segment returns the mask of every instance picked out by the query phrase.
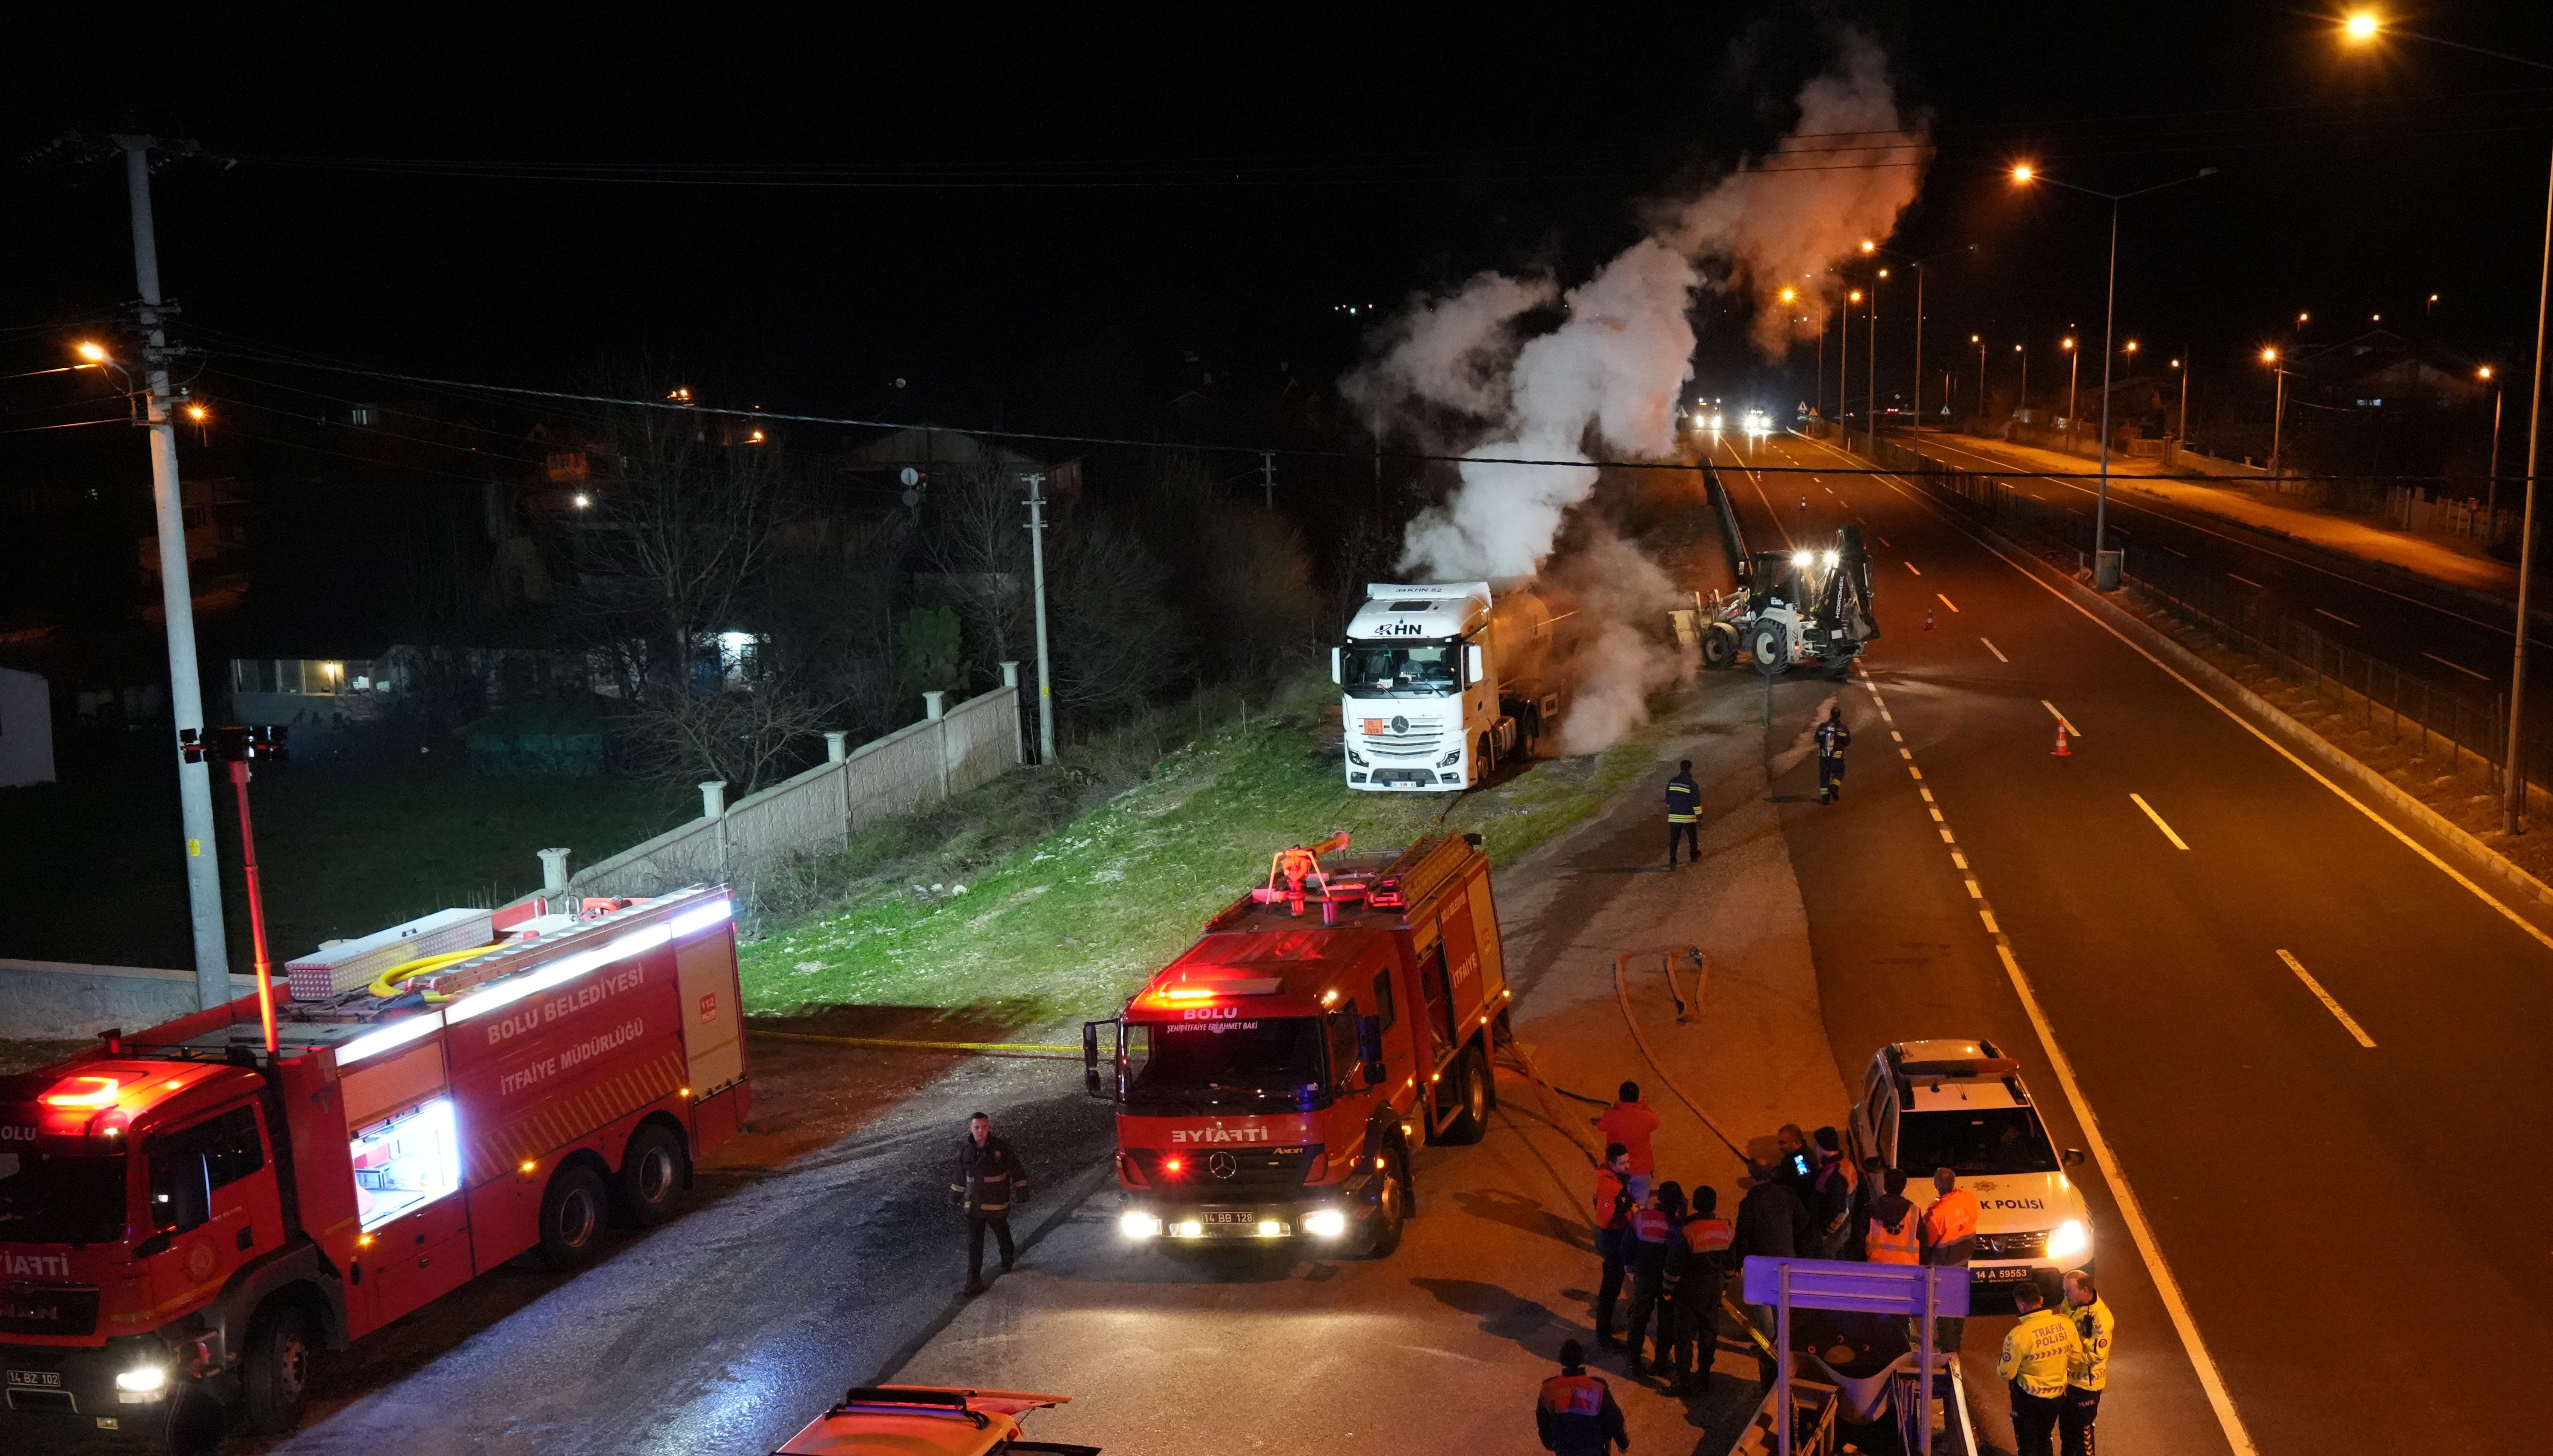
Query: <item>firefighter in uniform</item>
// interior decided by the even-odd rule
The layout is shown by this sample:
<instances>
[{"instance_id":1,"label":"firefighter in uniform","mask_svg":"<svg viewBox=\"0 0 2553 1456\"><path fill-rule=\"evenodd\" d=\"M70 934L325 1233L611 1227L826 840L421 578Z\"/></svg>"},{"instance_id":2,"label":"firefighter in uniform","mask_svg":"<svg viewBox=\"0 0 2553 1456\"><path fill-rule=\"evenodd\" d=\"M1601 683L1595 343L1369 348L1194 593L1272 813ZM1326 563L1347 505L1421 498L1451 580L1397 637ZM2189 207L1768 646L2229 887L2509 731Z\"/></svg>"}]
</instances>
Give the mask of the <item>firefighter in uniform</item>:
<instances>
[{"instance_id":1,"label":"firefighter in uniform","mask_svg":"<svg viewBox=\"0 0 2553 1456\"><path fill-rule=\"evenodd\" d=\"M950 1189L959 1196L967 1226L967 1280L962 1291L970 1295L983 1292L982 1260L985 1233L989 1227L998 1244L1002 1271L1008 1273L1015 1267L1016 1249L1008 1218L1014 1206L1025 1206L1030 1192L1030 1176L1007 1140L993 1135L988 1114L979 1111L970 1117L968 1138L961 1144L957 1164L958 1180Z\"/></svg>"},{"instance_id":2,"label":"firefighter in uniform","mask_svg":"<svg viewBox=\"0 0 2553 1456\"><path fill-rule=\"evenodd\" d=\"M1700 810L1700 793L1691 773L1692 762L1680 759L1679 771L1669 781L1664 792L1668 826L1668 869L1675 868L1679 841L1684 844L1688 860L1699 863L1698 826Z\"/></svg>"},{"instance_id":3,"label":"firefighter in uniform","mask_svg":"<svg viewBox=\"0 0 2553 1456\"><path fill-rule=\"evenodd\" d=\"M2060 1313L2074 1324L2082 1350L2082 1364L2069 1374L2058 1418L2062 1456L2094 1456L2094 1428L2110 1356L2115 1320L2107 1304L2100 1299L2090 1271L2073 1271L2063 1277L2064 1295Z\"/></svg>"},{"instance_id":4,"label":"firefighter in uniform","mask_svg":"<svg viewBox=\"0 0 2553 1456\"><path fill-rule=\"evenodd\" d=\"M1832 802L1838 798L1845 773L1845 752L1850 740L1850 732L1842 722L1839 705L1832 709L1829 716L1815 730L1819 767L1820 802Z\"/></svg>"},{"instance_id":5,"label":"firefighter in uniform","mask_svg":"<svg viewBox=\"0 0 2553 1456\"><path fill-rule=\"evenodd\" d=\"M2017 1456L2054 1456L2052 1440L2069 1378L2083 1365L2083 1353L2074 1326L2065 1317L2046 1308L2045 1296L2036 1284L2014 1285L2014 1304L2021 1317L2004 1339L1997 1374L2008 1382Z\"/></svg>"},{"instance_id":6,"label":"firefighter in uniform","mask_svg":"<svg viewBox=\"0 0 2553 1456\"><path fill-rule=\"evenodd\" d=\"M1690 1397L1707 1393L1718 1348L1718 1315L1724 1288L1727 1252L1733 1241L1732 1225L1717 1216L1718 1189L1705 1183L1692 1193L1693 1215L1679 1227L1679 1243L1669 1250L1669 1289L1674 1331L1664 1376L1671 1394Z\"/></svg>"},{"instance_id":7,"label":"firefighter in uniform","mask_svg":"<svg viewBox=\"0 0 2553 1456\"><path fill-rule=\"evenodd\" d=\"M1599 1347L1616 1344L1612 1331L1614 1315L1631 1250L1629 1215L1637 1200L1630 1190L1629 1153L1621 1143L1608 1145L1605 1165L1598 1170L1591 1207L1602 1271L1594 1315Z\"/></svg>"},{"instance_id":8,"label":"firefighter in uniform","mask_svg":"<svg viewBox=\"0 0 2553 1456\"><path fill-rule=\"evenodd\" d=\"M1558 1352L1563 1371L1543 1383L1536 1401L1535 1418L1541 1445L1556 1456L1607 1456L1614 1447L1627 1452L1629 1444L1624 1417L1607 1382L1585 1371L1583 1346L1576 1339L1563 1340Z\"/></svg>"}]
</instances>

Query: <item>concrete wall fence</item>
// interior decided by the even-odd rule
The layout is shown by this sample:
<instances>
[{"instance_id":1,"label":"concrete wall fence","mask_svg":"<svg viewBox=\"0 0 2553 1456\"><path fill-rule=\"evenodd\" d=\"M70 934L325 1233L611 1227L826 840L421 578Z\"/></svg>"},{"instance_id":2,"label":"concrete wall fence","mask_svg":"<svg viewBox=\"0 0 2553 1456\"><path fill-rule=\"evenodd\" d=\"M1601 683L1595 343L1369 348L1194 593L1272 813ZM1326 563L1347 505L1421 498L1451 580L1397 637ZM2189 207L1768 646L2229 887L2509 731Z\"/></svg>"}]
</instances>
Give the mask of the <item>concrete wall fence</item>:
<instances>
[{"instance_id":1,"label":"concrete wall fence","mask_svg":"<svg viewBox=\"0 0 2553 1456\"><path fill-rule=\"evenodd\" d=\"M990 781L1025 762L1017 663L1003 663L1003 686L950 708L942 693L925 693L926 719L846 752L843 733L828 733L829 761L728 806L722 781L704 783L702 817L630 848L569 872L569 848L543 850L545 895L650 896L700 881L733 882L749 902L757 876L789 858L838 846L857 829L882 818L911 813Z\"/></svg>"},{"instance_id":2,"label":"concrete wall fence","mask_svg":"<svg viewBox=\"0 0 2553 1456\"><path fill-rule=\"evenodd\" d=\"M116 1027L137 1032L199 1010L196 977L191 970L67 963L0 958L0 1036L46 1040L79 1040ZM256 983L253 975L231 976L233 997L255 994Z\"/></svg>"}]
</instances>

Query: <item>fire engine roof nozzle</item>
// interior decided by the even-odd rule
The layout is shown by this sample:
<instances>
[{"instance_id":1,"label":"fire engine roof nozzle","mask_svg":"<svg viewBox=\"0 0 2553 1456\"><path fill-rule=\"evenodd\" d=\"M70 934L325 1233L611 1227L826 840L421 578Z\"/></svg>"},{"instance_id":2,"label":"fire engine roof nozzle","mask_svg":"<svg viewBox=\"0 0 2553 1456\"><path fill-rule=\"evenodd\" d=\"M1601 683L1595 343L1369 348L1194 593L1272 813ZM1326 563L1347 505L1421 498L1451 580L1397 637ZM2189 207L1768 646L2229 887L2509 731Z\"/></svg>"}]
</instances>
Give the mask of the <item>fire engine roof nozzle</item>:
<instances>
[{"instance_id":1,"label":"fire engine roof nozzle","mask_svg":"<svg viewBox=\"0 0 2553 1456\"><path fill-rule=\"evenodd\" d=\"M1347 829L1336 830L1329 838L1316 844L1309 847L1309 852L1317 856L1343 849L1349 845L1351 837Z\"/></svg>"}]
</instances>

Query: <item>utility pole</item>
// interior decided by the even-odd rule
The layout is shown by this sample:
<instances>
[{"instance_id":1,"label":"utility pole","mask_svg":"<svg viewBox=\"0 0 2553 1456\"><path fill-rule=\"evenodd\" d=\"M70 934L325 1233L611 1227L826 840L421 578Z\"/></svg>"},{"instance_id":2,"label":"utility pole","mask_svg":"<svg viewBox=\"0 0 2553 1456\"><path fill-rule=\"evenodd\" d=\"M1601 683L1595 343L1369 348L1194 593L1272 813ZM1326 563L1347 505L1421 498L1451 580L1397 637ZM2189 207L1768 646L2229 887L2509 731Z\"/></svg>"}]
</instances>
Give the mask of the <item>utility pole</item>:
<instances>
[{"instance_id":1,"label":"utility pole","mask_svg":"<svg viewBox=\"0 0 2553 1456\"><path fill-rule=\"evenodd\" d=\"M1874 451L1880 415L1876 393L1876 324L1879 280L1887 276L1886 269L1879 269L1875 275L1870 294L1867 324L1866 374L1867 378L1867 406L1870 415L1866 421L1866 434Z\"/></svg>"},{"instance_id":2,"label":"utility pole","mask_svg":"<svg viewBox=\"0 0 2553 1456\"><path fill-rule=\"evenodd\" d=\"M1032 494L1027 503L1031 518L1027 527L1032 536L1040 735L1040 764L1052 764L1055 755L1050 664L1049 631L1043 549L1044 530L1042 486L1046 476L1040 472L1024 476Z\"/></svg>"},{"instance_id":3,"label":"utility pole","mask_svg":"<svg viewBox=\"0 0 2553 1456\"><path fill-rule=\"evenodd\" d=\"M150 189L150 156L158 142L150 136L120 135L113 139L125 157L139 297L138 318L146 339L147 416L174 726L181 738L202 733L204 723L168 374L168 351ZM208 766L178 760L181 821L199 1004L205 1010L230 1003L231 996Z\"/></svg>"},{"instance_id":4,"label":"utility pole","mask_svg":"<svg viewBox=\"0 0 2553 1456\"><path fill-rule=\"evenodd\" d=\"M1266 507L1273 511L1273 499L1275 456L1274 451L1264 451L1263 456L1263 482Z\"/></svg>"},{"instance_id":5,"label":"utility pole","mask_svg":"<svg viewBox=\"0 0 2553 1456\"><path fill-rule=\"evenodd\" d=\"M1842 444L1844 421L1848 415L1848 343L1849 305L1857 299L1858 290L1848 290L1838 317L1838 392L1836 417L1836 441Z\"/></svg>"},{"instance_id":6,"label":"utility pole","mask_svg":"<svg viewBox=\"0 0 2553 1456\"><path fill-rule=\"evenodd\" d=\"M1921 402L1923 309L1925 270L1921 262L1914 265L1918 284L1918 293L1915 318L1915 361L1912 407L1912 428L1919 431L1924 423ZM1947 385L1945 380L1945 405L1947 401Z\"/></svg>"}]
</instances>

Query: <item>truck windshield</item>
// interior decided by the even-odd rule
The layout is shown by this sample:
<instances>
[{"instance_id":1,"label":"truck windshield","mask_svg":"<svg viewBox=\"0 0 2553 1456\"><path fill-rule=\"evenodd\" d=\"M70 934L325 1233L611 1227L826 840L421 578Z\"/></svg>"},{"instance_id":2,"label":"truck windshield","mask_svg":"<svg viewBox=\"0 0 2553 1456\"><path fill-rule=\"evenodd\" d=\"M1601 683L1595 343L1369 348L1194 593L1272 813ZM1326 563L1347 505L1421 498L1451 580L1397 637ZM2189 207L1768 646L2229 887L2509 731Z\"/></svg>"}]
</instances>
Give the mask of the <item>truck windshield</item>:
<instances>
[{"instance_id":1,"label":"truck windshield","mask_svg":"<svg viewBox=\"0 0 2553 1456\"><path fill-rule=\"evenodd\" d=\"M1308 1110L1324 1102L1323 1024L1318 1017L1291 1017L1128 1025L1126 1029L1130 1068L1128 1102L1159 1114L1208 1110Z\"/></svg>"},{"instance_id":2,"label":"truck windshield","mask_svg":"<svg viewBox=\"0 0 2553 1456\"><path fill-rule=\"evenodd\" d=\"M1963 1176L2056 1172L2059 1162L2034 1111L2026 1106L1962 1111L1945 1110L1909 1113L1900 1120L1898 1166L1913 1179L1945 1166Z\"/></svg>"},{"instance_id":3,"label":"truck windshield","mask_svg":"<svg viewBox=\"0 0 2553 1456\"><path fill-rule=\"evenodd\" d=\"M127 1216L127 1162L125 1156L72 1156L42 1152L0 1152L0 1243L37 1244L116 1243L124 1236Z\"/></svg>"},{"instance_id":4,"label":"truck windshield","mask_svg":"<svg viewBox=\"0 0 2553 1456\"><path fill-rule=\"evenodd\" d=\"M1358 697L1426 698L1449 696L1459 691L1459 642L1385 646L1350 645L1343 651L1342 684L1347 694Z\"/></svg>"}]
</instances>

